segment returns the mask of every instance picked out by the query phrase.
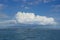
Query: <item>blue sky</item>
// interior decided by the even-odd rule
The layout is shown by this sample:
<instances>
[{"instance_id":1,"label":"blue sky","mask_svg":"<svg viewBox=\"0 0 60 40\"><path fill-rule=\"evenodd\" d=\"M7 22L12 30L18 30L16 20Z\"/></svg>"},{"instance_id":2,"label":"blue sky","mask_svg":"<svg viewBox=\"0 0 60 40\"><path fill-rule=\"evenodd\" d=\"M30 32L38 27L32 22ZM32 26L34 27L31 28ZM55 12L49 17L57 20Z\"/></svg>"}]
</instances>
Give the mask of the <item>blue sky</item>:
<instances>
[{"instance_id":1,"label":"blue sky","mask_svg":"<svg viewBox=\"0 0 60 40\"><path fill-rule=\"evenodd\" d=\"M18 13L16 12L21 12L34 13L36 15L44 16L56 18L54 19L58 22L60 22L60 0L0 0L0 21L4 20L2 21L4 21L8 19L9 19L9 20L14 18L14 16Z\"/></svg>"}]
</instances>

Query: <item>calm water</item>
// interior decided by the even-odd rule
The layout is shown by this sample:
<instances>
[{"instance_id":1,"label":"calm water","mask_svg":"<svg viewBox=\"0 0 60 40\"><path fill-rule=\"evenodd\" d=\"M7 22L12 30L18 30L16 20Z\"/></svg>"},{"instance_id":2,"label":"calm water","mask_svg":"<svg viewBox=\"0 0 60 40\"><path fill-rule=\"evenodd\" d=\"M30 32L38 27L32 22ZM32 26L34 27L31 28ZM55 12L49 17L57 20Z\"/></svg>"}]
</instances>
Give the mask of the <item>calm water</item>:
<instances>
[{"instance_id":1,"label":"calm water","mask_svg":"<svg viewBox=\"0 0 60 40\"><path fill-rule=\"evenodd\" d=\"M7 29L0 29L0 40L60 40L60 30L45 29L35 28L9 28Z\"/></svg>"}]
</instances>

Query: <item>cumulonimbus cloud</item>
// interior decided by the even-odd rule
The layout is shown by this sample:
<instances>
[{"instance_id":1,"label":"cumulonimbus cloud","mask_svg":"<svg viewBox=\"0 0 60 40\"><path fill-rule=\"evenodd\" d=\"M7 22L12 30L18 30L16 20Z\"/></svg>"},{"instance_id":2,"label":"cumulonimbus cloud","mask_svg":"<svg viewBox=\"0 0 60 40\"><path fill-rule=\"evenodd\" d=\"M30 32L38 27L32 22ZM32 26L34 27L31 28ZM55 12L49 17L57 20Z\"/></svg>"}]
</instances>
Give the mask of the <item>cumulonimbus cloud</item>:
<instances>
[{"instance_id":1,"label":"cumulonimbus cloud","mask_svg":"<svg viewBox=\"0 0 60 40\"><path fill-rule=\"evenodd\" d=\"M27 24L32 24L45 25L52 25L56 24L55 19L52 17L48 17L44 16L36 15L33 13L28 13L22 12L18 12L16 15L16 19L18 23Z\"/></svg>"}]
</instances>

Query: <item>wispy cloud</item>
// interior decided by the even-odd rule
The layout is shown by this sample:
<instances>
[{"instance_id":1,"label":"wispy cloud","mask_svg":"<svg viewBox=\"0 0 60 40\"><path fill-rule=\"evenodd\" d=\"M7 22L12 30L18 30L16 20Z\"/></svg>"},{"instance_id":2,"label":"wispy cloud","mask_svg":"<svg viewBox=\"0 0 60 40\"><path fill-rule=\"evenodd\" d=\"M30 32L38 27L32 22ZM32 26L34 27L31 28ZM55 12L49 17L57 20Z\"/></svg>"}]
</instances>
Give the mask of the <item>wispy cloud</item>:
<instances>
[{"instance_id":1,"label":"wispy cloud","mask_svg":"<svg viewBox=\"0 0 60 40\"><path fill-rule=\"evenodd\" d=\"M55 1L56 0L43 0L44 3L47 3Z\"/></svg>"},{"instance_id":2,"label":"wispy cloud","mask_svg":"<svg viewBox=\"0 0 60 40\"><path fill-rule=\"evenodd\" d=\"M11 1L17 2L21 1L19 0L13 0Z\"/></svg>"},{"instance_id":3,"label":"wispy cloud","mask_svg":"<svg viewBox=\"0 0 60 40\"><path fill-rule=\"evenodd\" d=\"M0 14L0 28L6 27L4 26L8 27L6 26L12 26L16 24L16 20L12 19L9 18L11 17L5 14L1 13ZM3 27L1 27L2 25Z\"/></svg>"},{"instance_id":4,"label":"wispy cloud","mask_svg":"<svg viewBox=\"0 0 60 40\"><path fill-rule=\"evenodd\" d=\"M3 4L0 4L0 10L2 10L8 7L6 6L8 5Z\"/></svg>"},{"instance_id":5,"label":"wispy cloud","mask_svg":"<svg viewBox=\"0 0 60 40\"><path fill-rule=\"evenodd\" d=\"M16 15L16 21L17 19L18 23L27 24L32 24L45 25L52 25L56 24L55 19L52 17L48 17L44 16L36 15L33 13L28 13L22 12L18 12Z\"/></svg>"},{"instance_id":6,"label":"wispy cloud","mask_svg":"<svg viewBox=\"0 0 60 40\"><path fill-rule=\"evenodd\" d=\"M42 3L47 3L52 2L57 0L33 0L35 1L29 0L12 0L15 2L23 2L21 4L25 3L24 4L32 5L36 5Z\"/></svg>"},{"instance_id":7,"label":"wispy cloud","mask_svg":"<svg viewBox=\"0 0 60 40\"><path fill-rule=\"evenodd\" d=\"M0 10L4 8L4 4L0 4Z\"/></svg>"},{"instance_id":8,"label":"wispy cloud","mask_svg":"<svg viewBox=\"0 0 60 40\"><path fill-rule=\"evenodd\" d=\"M25 9L30 9L30 7L23 5L21 5L20 8Z\"/></svg>"},{"instance_id":9,"label":"wispy cloud","mask_svg":"<svg viewBox=\"0 0 60 40\"><path fill-rule=\"evenodd\" d=\"M3 26L14 26L16 24L16 20L4 20L6 21L1 21L0 23L0 27Z\"/></svg>"},{"instance_id":10,"label":"wispy cloud","mask_svg":"<svg viewBox=\"0 0 60 40\"><path fill-rule=\"evenodd\" d=\"M8 18L8 15L1 13L0 14L0 18Z\"/></svg>"},{"instance_id":11,"label":"wispy cloud","mask_svg":"<svg viewBox=\"0 0 60 40\"><path fill-rule=\"evenodd\" d=\"M52 7L52 11L55 12L60 12L60 5L53 5Z\"/></svg>"}]
</instances>

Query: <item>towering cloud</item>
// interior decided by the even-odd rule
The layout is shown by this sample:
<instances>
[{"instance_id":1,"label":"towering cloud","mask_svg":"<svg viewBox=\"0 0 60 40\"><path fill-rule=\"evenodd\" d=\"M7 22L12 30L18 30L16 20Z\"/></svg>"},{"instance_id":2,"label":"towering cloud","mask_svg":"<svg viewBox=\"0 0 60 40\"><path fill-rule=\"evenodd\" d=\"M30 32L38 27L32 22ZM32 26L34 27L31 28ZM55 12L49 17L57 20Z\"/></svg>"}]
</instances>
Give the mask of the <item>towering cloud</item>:
<instances>
[{"instance_id":1,"label":"towering cloud","mask_svg":"<svg viewBox=\"0 0 60 40\"><path fill-rule=\"evenodd\" d=\"M16 19L18 23L27 24L31 24L44 25L52 25L56 24L55 20L53 19L55 18L49 17L44 16L36 15L33 13L28 13L22 12L18 12L16 15Z\"/></svg>"}]
</instances>

